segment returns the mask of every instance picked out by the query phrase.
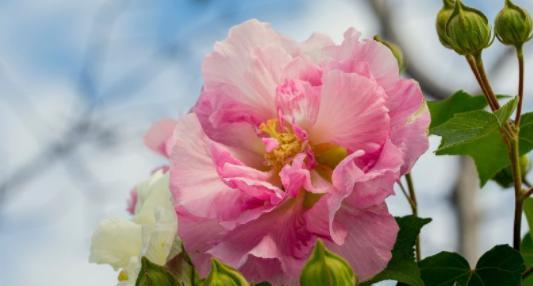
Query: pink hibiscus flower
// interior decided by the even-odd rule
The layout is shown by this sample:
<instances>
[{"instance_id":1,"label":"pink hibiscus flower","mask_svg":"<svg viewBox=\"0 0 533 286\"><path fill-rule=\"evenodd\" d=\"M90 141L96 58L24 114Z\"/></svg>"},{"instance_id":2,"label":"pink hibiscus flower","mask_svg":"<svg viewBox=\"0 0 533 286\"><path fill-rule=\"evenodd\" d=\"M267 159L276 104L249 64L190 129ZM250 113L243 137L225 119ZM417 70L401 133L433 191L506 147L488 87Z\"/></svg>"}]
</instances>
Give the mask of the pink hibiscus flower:
<instances>
[{"instance_id":1,"label":"pink hibiscus flower","mask_svg":"<svg viewBox=\"0 0 533 286\"><path fill-rule=\"evenodd\" d=\"M303 43L293 41L273 31L269 25L252 20L231 29L227 39L216 44L213 52L207 56L203 64L204 86L199 100L192 112L177 121L165 120L155 125L147 136L147 144L162 154L170 156L171 188L179 221L179 234L187 251L201 274L205 276L209 270L209 261L212 256L238 269L252 282L270 281L274 285L298 285L299 274L317 239L322 239L328 247L348 260L361 281L367 280L384 269L389 261L399 227L385 206L385 199L392 194L394 183L409 170L417 159L428 148L427 131L430 119L421 90L415 81L400 78L396 60L386 47L372 40L361 40L354 28L346 31L343 42L338 46L324 35L314 34Z\"/></svg>"}]
</instances>

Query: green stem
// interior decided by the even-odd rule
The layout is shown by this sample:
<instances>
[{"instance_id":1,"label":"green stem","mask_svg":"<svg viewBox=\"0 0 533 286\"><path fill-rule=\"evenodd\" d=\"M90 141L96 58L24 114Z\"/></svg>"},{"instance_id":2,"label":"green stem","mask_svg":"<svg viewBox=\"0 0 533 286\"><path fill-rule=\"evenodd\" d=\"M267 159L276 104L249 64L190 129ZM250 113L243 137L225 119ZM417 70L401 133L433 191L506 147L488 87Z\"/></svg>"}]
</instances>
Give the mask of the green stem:
<instances>
[{"instance_id":1,"label":"green stem","mask_svg":"<svg viewBox=\"0 0 533 286\"><path fill-rule=\"evenodd\" d=\"M411 173L407 173L405 176L407 184L409 195L410 203L413 215L418 217L418 211L417 200L413 181ZM420 242L420 236L417 236L416 245L416 257L417 261L420 261L421 257Z\"/></svg>"},{"instance_id":2,"label":"green stem","mask_svg":"<svg viewBox=\"0 0 533 286\"><path fill-rule=\"evenodd\" d=\"M465 57L478 83L484 94L488 104L493 112L497 110L496 106L490 96L482 79L480 74L476 63L476 59L472 56L469 55Z\"/></svg>"},{"instance_id":3,"label":"green stem","mask_svg":"<svg viewBox=\"0 0 533 286\"><path fill-rule=\"evenodd\" d=\"M515 125L518 129L520 125L520 120L521 118L524 93L524 75L525 71L524 66L524 61L523 50L522 46L518 46L516 49L519 68L519 81L518 102L515 120Z\"/></svg>"},{"instance_id":4,"label":"green stem","mask_svg":"<svg viewBox=\"0 0 533 286\"><path fill-rule=\"evenodd\" d=\"M521 226L523 202L522 189L522 177L520 168L518 136L519 132L519 127L514 125L507 121L500 129L502 137L508 148L514 184L515 196L515 208L513 230L513 246L516 250L520 250L521 234ZM493 112L497 111L500 107L485 70L482 59L481 54L473 56L476 62L472 62L472 56L467 56L467 59L482 89Z\"/></svg>"},{"instance_id":5,"label":"green stem","mask_svg":"<svg viewBox=\"0 0 533 286\"><path fill-rule=\"evenodd\" d=\"M484 66L482 59L481 54L479 54L475 56L475 61L480 77L481 81L485 87L486 91L486 96L491 100L494 107L493 111L498 110L500 107L496 96L492 88L486 72Z\"/></svg>"}]
</instances>

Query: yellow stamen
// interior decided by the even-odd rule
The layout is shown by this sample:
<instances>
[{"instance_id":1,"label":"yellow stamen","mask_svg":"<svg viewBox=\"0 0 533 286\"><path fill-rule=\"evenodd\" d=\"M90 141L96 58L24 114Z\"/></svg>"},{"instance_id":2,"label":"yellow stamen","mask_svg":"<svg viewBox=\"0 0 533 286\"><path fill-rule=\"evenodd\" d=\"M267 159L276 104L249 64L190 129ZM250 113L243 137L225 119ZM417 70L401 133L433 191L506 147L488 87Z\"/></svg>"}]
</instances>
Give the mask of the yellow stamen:
<instances>
[{"instance_id":1,"label":"yellow stamen","mask_svg":"<svg viewBox=\"0 0 533 286\"><path fill-rule=\"evenodd\" d=\"M123 282L123 281L127 281L128 279L128 275L126 271L122 270L121 272L120 270L118 277L118 281Z\"/></svg>"},{"instance_id":2,"label":"yellow stamen","mask_svg":"<svg viewBox=\"0 0 533 286\"><path fill-rule=\"evenodd\" d=\"M292 127L287 122L281 127L277 119L270 119L259 126L259 130L265 135L266 135L278 141L278 146L269 152L265 153L266 164L270 167L275 168L279 168L285 164L293 157L297 154L303 151L304 144L296 135Z\"/></svg>"}]
</instances>

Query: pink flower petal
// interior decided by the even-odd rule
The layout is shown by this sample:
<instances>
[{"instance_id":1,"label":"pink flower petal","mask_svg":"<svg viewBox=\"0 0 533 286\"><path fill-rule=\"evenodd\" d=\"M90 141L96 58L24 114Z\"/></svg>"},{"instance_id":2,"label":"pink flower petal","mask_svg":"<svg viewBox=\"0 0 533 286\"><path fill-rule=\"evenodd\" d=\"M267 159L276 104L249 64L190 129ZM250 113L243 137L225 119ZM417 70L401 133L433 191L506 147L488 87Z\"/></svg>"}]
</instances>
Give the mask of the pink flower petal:
<instances>
[{"instance_id":1,"label":"pink flower petal","mask_svg":"<svg viewBox=\"0 0 533 286\"><path fill-rule=\"evenodd\" d=\"M171 138L176 124L176 120L168 118L165 118L153 124L149 131L145 134L144 139L145 144L154 151L168 158L170 155L171 150L173 146Z\"/></svg>"},{"instance_id":2,"label":"pink flower petal","mask_svg":"<svg viewBox=\"0 0 533 286\"><path fill-rule=\"evenodd\" d=\"M237 223L242 223L255 217L270 208L263 202L265 198L255 192L270 192L271 196L280 196L274 190L257 188L238 189L236 185L227 184L221 176L220 168L233 161L235 163L239 162L236 158L226 156L229 154L218 150L221 146L207 138L201 128L195 114L188 114L177 122L175 138L176 142L171 159L171 189L177 209L183 209L195 216L218 220L227 223L227 228ZM254 187L254 176L265 175L257 171L253 173L247 167L245 174L250 174L248 183Z\"/></svg>"},{"instance_id":3,"label":"pink flower petal","mask_svg":"<svg viewBox=\"0 0 533 286\"><path fill-rule=\"evenodd\" d=\"M382 44L373 40L369 40L361 41L359 38L361 34L351 27L344 33L344 40L340 46L330 47L328 51L333 61L330 65L337 67L346 72L356 72L360 71L361 64L366 63L369 68L373 78L384 88L387 89L395 84L399 79L399 70L397 61L389 49Z\"/></svg>"},{"instance_id":4,"label":"pink flower petal","mask_svg":"<svg viewBox=\"0 0 533 286\"><path fill-rule=\"evenodd\" d=\"M424 98L422 92L418 83L412 80L399 80L394 87L387 91L389 98L387 105L390 110L389 112L391 119L391 141L400 148L404 154L403 158L405 162L402 167L401 172L403 174L408 173L415 162L428 148L428 130L430 122L430 115Z\"/></svg>"},{"instance_id":5,"label":"pink flower petal","mask_svg":"<svg viewBox=\"0 0 533 286\"><path fill-rule=\"evenodd\" d=\"M400 167L403 162L402 157L402 152L393 144L388 140L373 167L363 175L361 170L356 162L357 157L349 156L340 163L334 171L332 176L333 186L342 193L349 193L354 201L352 205L363 208L382 203L389 195L393 194L393 185L399 178Z\"/></svg>"},{"instance_id":6,"label":"pink flower petal","mask_svg":"<svg viewBox=\"0 0 533 286\"><path fill-rule=\"evenodd\" d=\"M391 253L399 229L393 216L389 214L385 203L368 209L359 209L344 205L337 214L335 219L337 223L343 226L346 230L347 235L342 245L338 245L332 242L326 241L326 245L330 250L343 256L352 266L354 271L362 282L368 280L383 270L388 263L391 257Z\"/></svg>"},{"instance_id":7,"label":"pink flower petal","mask_svg":"<svg viewBox=\"0 0 533 286\"><path fill-rule=\"evenodd\" d=\"M331 71L324 75L324 84L322 90L319 114L315 125L310 133L310 140L313 144L328 143L334 143L342 146L351 151L360 150L370 153L379 149L389 135L389 123L388 110L385 105L386 93L374 82L357 74L348 74L337 71Z\"/></svg>"},{"instance_id":8,"label":"pink flower petal","mask_svg":"<svg viewBox=\"0 0 533 286\"><path fill-rule=\"evenodd\" d=\"M231 29L227 39L216 44L213 53L207 56L203 65L203 73L205 82L201 97L197 105L194 109L207 135L214 140L232 146L246 146L253 145L249 149L254 150L258 139L252 140L251 136L241 136L245 133L251 135L254 127L268 119L276 117L275 102L275 88L280 83L284 67L292 60L291 51L297 44L274 32L269 25L255 20L251 20ZM245 125L251 125L248 129Z\"/></svg>"},{"instance_id":9,"label":"pink flower petal","mask_svg":"<svg viewBox=\"0 0 533 286\"><path fill-rule=\"evenodd\" d=\"M292 163L284 166L279 174L285 191L289 193L292 196L297 196L299 192L303 189L313 193L325 193L332 187L331 184L324 179L313 170L308 169L304 161L308 155L302 153L297 155L293 160Z\"/></svg>"},{"instance_id":10,"label":"pink flower petal","mask_svg":"<svg viewBox=\"0 0 533 286\"><path fill-rule=\"evenodd\" d=\"M314 239L312 235L306 231L306 224L303 215L303 195L289 200L271 212L263 215L254 221L240 226L231 231L222 239L220 243L207 252L236 268L241 268L251 256L266 259L277 259L280 261L283 271L290 276L294 277L298 277L301 269L314 244Z\"/></svg>"}]
</instances>

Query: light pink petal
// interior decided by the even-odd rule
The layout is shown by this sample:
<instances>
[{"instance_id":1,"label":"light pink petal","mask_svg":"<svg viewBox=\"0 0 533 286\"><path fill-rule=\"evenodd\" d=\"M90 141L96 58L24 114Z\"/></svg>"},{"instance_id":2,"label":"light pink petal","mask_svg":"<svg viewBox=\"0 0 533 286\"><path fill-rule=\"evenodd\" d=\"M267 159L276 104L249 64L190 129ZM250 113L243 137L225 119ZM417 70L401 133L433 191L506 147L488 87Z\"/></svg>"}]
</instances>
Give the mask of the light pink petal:
<instances>
[{"instance_id":1,"label":"light pink petal","mask_svg":"<svg viewBox=\"0 0 533 286\"><path fill-rule=\"evenodd\" d=\"M205 253L222 238L227 232L227 230L218 224L215 220L196 217L184 211L180 211L178 214L178 234L181 240L185 249L192 260L201 277L206 277L210 269L210 265L211 255Z\"/></svg>"},{"instance_id":2,"label":"light pink petal","mask_svg":"<svg viewBox=\"0 0 533 286\"><path fill-rule=\"evenodd\" d=\"M313 193L325 193L332 187L330 183L323 178L315 171L309 169L305 162L307 155L302 153L297 155L290 164L285 165L279 173L285 191L294 196L298 195L301 190L303 189Z\"/></svg>"},{"instance_id":3,"label":"light pink petal","mask_svg":"<svg viewBox=\"0 0 533 286\"><path fill-rule=\"evenodd\" d=\"M387 141L372 168L363 175L361 170L357 163L357 157L349 156L339 163L333 172L332 181L336 189L342 193L350 193L350 196L353 201L353 205L360 208L364 208L381 203L389 196L393 193L393 185L398 180L400 168L403 162L402 157L402 152L393 144L389 141Z\"/></svg>"},{"instance_id":4,"label":"light pink petal","mask_svg":"<svg viewBox=\"0 0 533 286\"><path fill-rule=\"evenodd\" d=\"M176 124L176 120L170 118L166 118L159 121L152 125L148 132L145 134L144 139L145 144L154 151L168 158L170 154L172 147L172 142L171 138Z\"/></svg>"},{"instance_id":5,"label":"light pink petal","mask_svg":"<svg viewBox=\"0 0 533 286\"><path fill-rule=\"evenodd\" d=\"M275 89L282 80L281 76L285 66L291 62L293 50L296 44L278 34L267 24L255 20L251 20L231 29L226 40L217 43L213 52L206 57L203 66L203 73L205 82L201 98L194 110L197 114L207 135L214 140L232 146L255 144L254 140L249 142L249 136L243 137L243 133L251 134L250 129L267 120L276 117L275 102ZM246 129L245 125L252 125Z\"/></svg>"},{"instance_id":6,"label":"light pink petal","mask_svg":"<svg viewBox=\"0 0 533 286\"><path fill-rule=\"evenodd\" d=\"M361 34L351 27L344 33L344 40L340 46L330 47L328 51L333 61L331 65L340 69L346 72L359 72L362 63L366 63L371 71L372 76L380 85L386 89L394 85L399 78L399 70L397 61L389 49L379 42L372 40L367 40L361 41L359 38Z\"/></svg>"},{"instance_id":7,"label":"light pink petal","mask_svg":"<svg viewBox=\"0 0 533 286\"><path fill-rule=\"evenodd\" d=\"M317 63L321 63L325 59L326 53L324 52L326 48L330 47L335 45L331 38L326 35L319 33L313 33L307 40L300 44L300 52L301 54Z\"/></svg>"},{"instance_id":8,"label":"light pink petal","mask_svg":"<svg viewBox=\"0 0 533 286\"><path fill-rule=\"evenodd\" d=\"M402 150L404 162L400 173L404 174L410 171L415 162L428 148L428 130L430 122L430 115L424 98L422 92L418 83L412 80L399 80L394 87L387 91L389 98L387 104L391 121L391 141Z\"/></svg>"},{"instance_id":9,"label":"light pink petal","mask_svg":"<svg viewBox=\"0 0 533 286\"><path fill-rule=\"evenodd\" d=\"M379 150L389 135L389 123L388 110L385 105L386 95L382 88L369 79L357 74L348 74L338 71L331 71L324 75L319 114L316 122L310 134L310 140L313 144L328 143L333 143L343 146L350 151L363 150L368 153Z\"/></svg>"},{"instance_id":10,"label":"light pink petal","mask_svg":"<svg viewBox=\"0 0 533 286\"><path fill-rule=\"evenodd\" d=\"M188 114L178 121L176 128L176 144L171 157L171 189L177 209L182 209L195 216L213 219L226 222L230 225L252 219L268 209L263 200L253 193L247 193L248 190L241 190L227 184L220 175L220 166L214 161L213 149L224 148L209 140L203 132L195 114ZM216 158L221 160L220 155ZM229 161L238 159L233 158Z\"/></svg>"},{"instance_id":11,"label":"light pink petal","mask_svg":"<svg viewBox=\"0 0 533 286\"><path fill-rule=\"evenodd\" d=\"M306 129L310 127L315 121L318 113L320 98L320 88L312 86L309 82L289 79L285 81L276 88L276 106L279 116L293 125Z\"/></svg>"},{"instance_id":12,"label":"light pink petal","mask_svg":"<svg viewBox=\"0 0 533 286\"><path fill-rule=\"evenodd\" d=\"M352 266L354 271L362 282L371 278L383 270L386 266L391 258L391 253L399 229L393 216L390 215L385 204L366 209L359 209L344 205L336 216L335 221L346 229L347 235L342 245L338 245L330 241L326 241L326 245L330 250L343 256Z\"/></svg>"},{"instance_id":13,"label":"light pink petal","mask_svg":"<svg viewBox=\"0 0 533 286\"><path fill-rule=\"evenodd\" d=\"M239 226L227 234L220 243L208 252L214 256L219 258L226 263L234 267L239 268L243 267L250 256L253 256L265 259L278 259L285 274L297 278L314 244L314 238L306 229L306 223L303 216L303 196L288 200L277 208L271 212L263 215L256 220L246 224Z\"/></svg>"},{"instance_id":14,"label":"light pink petal","mask_svg":"<svg viewBox=\"0 0 533 286\"><path fill-rule=\"evenodd\" d=\"M333 172L332 179L334 189L322 197L306 214L306 220L312 222L308 227L310 231L320 236L327 237L339 245L344 243L349 231L344 225L338 223L336 216L343 205L349 205L353 208L364 209L384 203L385 199L393 193L393 185L398 180L400 167L402 163L402 154L394 144L387 142L384 146L374 166L366 172L358 166L358 160L365 155L362 151L352 153L342 161L338 165Z\"/></svg>"},{"instance_id":15,"label":"light pink petal","mask_svg":"<svg viewBox=\"0 0 533 286\"><path fill-rule=\"evenodd\" d=\"M251 255L250 254L245 264L239 269L241 273L245 276L248 281L252 283L258 283L266 281L269 281L270 285L275 286L299 286L299 277L290 277L284 274L280 263L278 259L269 259L261 258Z\"/></svg>"}]
</instances>

